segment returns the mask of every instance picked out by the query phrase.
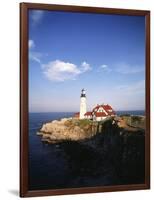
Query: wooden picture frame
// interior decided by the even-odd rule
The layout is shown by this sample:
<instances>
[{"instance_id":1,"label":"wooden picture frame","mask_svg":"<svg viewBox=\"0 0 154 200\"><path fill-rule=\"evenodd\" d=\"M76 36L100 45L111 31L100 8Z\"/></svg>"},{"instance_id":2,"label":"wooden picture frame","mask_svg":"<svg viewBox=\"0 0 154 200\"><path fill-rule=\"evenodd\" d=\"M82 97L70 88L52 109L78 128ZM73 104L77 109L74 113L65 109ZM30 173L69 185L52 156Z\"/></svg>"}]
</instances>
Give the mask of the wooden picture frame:
<instances>
[{"instance_id":1,"label":"wooden picture frame","mask_svg":"<svg viewBox=\"0 0 154 200\"><path fill-rule=\"evenodd\" d=\"M23 197L44 196L47 195L56 195L73 194L84 193L107 192L120 191L133 190L150 189L150 11L140 10L119 9L109 8L85 7L75 6L59 5L45 4L25 3L21 3L20 6L20 196ZM145 16L145 64L146 68L145 75L145 80L146 86L145 88L146 92L145 96L146 118L146 123L145 146L145 183L141 184L118 185L108 186L85 187L77 188L69 188L41 190L29 190L28 158L29 147L28 146L29 142L28 133L28 111L28 99L29 95L28 76L28 9L35 9L53 11L57 11L77 13L93 13L117 15L138 16Z\"/></svg>"}]
</instances>

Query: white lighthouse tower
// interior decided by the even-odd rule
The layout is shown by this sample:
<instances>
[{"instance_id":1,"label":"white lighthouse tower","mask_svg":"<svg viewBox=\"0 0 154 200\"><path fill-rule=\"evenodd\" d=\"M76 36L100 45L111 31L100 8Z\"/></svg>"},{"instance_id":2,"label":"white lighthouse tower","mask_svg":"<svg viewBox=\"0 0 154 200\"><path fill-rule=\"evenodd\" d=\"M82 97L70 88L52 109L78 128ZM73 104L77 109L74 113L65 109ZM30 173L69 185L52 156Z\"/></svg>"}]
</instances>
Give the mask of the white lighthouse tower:
<instances>
[{"instance_id":1,"label":"white lighthouse tower","mask_svg":"<svg viewBox=\"0 0 154 200\"><path fill-rule=\"evenodd\" d=\"M83 88L81 92L80 103L80 119L84 119L85 118L84 113L85 115L87 109L86 106L87 108L86 103L86 94L84 89Z\"/></svg>"}]
</instances>

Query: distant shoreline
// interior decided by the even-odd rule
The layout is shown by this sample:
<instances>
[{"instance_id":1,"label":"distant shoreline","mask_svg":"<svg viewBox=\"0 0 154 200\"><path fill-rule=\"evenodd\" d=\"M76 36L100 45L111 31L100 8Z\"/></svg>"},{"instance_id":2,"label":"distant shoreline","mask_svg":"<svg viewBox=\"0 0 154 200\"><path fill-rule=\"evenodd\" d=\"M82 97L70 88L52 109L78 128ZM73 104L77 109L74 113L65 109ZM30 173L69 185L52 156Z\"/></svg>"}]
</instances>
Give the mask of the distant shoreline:
<instances>
[{"instance_id":1,"label":"distant shoreline","mask_svg":"<svg viewBox=\"0 0 154 200\"><path fill-rule=\"evenodd\" d=\"M119 110L114 112L116 112L117 115L118 113L118 115L122 113L123 114L138 115L145 115L145 112L147 111L143 110ZM45 113L43 114L54 113L68 113L72 114L77 112L78 111L73 111L69 112L65 111L60 111L56 112L54 111L50 111L48 112L29 112L29 114L41 114ZM143 114L138 114L141 113Z\"/></svg>"}]
</instances>

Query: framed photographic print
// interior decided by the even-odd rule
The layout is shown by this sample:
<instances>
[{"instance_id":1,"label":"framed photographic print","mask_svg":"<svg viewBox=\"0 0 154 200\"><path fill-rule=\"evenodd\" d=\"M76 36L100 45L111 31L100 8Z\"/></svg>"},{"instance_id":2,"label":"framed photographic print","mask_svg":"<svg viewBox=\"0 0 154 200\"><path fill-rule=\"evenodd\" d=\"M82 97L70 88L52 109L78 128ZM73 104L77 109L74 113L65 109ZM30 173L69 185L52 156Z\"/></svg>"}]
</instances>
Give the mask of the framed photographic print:
<instances>
[{"instance_id":1,"label":"framed photographic print","mask_svg":"<svg viewBox=\"0 0 154 200\"><path fill-rule=\"evenodd\" d=\"M150 189L150 11L103 8L25 3L20 3L20 103L20 192L20 197L65 194L133 190Z\"/></svg>"}]
</instances>

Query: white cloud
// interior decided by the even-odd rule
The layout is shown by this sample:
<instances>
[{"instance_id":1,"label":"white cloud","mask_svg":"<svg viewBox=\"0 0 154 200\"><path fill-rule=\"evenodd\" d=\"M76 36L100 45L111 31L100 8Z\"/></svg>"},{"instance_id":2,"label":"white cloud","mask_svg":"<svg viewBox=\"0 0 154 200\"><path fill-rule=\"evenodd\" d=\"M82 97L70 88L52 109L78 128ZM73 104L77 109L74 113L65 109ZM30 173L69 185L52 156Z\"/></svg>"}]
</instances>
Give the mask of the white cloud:
<instances>
[{"instance_id":1,"label":"white cloud","mask_svg":"<svg viewBox=\"0 0 154 200\"><path fill-rule=\"evenodd\" d=\"M28 43L29 49L29 59L38 63L41 64L41 60L40 59L42 55L41 53L30 50L34 48L35 48L35 44L34 40L29 39Z\"/></svg>"},{"instance_id":2,"label":"white cloud","mask_svg":"<svg viewBox=\"0 0 154 200\"><path fill-rule=\"evenodd\" d=\"M104 64L100 66L98 71L101 72L99 71L107 72L111 72L112 71L110 67L108 65Z\"/></svg>"},{"instance_id":3,"label":"white cloud","mask_svg":"<svg viewBox=\"0 0 154 200\"><path fill-rule=\"evenodd\" d=\"M114 72L119 73L124 75L129 74L135 74L139 73L144 72L144 67L142 66L136 65L132 65L125 63L121 63L114 65L111 69L108 65L104 64L100 66L98 72L102 71L105 72Z\"/></svg>"},{"instance_id":4,"label":"white cloud","mask_svg":"<svg viewBox=\"0 0 154 200\"><path fill-rule=\"evenodd\" d=\"M40 22L42 20L44 12L43 10L35 10L33 11L32 12L31 17L33 21L34 24L35 22L35 24Z\"/></svg>"},{"instance_id":5,"label":"white cloud","mask_svg":"<svg viewBox=\"0 0 154 200\"><path fill-rule=\"evenodd\" d=\"M41 53L35 52L29 52L29 59L38 63L41 64L41 60L40 59L42 55Z\"/></svg>"},{"instance_id":6,"label":"white cloud","mask_svg":"<svg viewBox=\"0 0 154 200\"><path fill-rule=\"evenodd\" d=\"M85 61L81 63L81 65L82 69L80 69L84 72L90 70L91 70L90 64L89 64Z\"/></svg>"},{"instance_id":7,"label":"white cloud","mask_svg":"<svg viewBox=\"0 0 154 200\"><path fill-rule=\"evenodd\" d=\"M67 80L75 80L77 76L89 70L90 69L90 65L88 63L84 62L81 64L81 67L78 67L78 66L74 64L69 62L65 62L60 60L54 60L56 61L52 61L47 64L42 65L43 72L48 79L52 81L57 81L61 82Z\"/></svg>"},{"instance_id":8,"label":"white cloud","mask_svg":"<svg viewBox=\"0 0 154 200\"><path fill-rule=\"evenodd\" d=\"M54 81L60 81L71 80L75 80L77 76L78 75L87 71L91 70L90 63L89 65L86 61L82 62L80 67L72 63L68 62L66 62L59 60L52 61L46 64L42 64L41 59L41 57L45 55L48 56L48 54L43 54L39 52L33 51L32 50L36 45L35 46L34 40L29 39L31 40L28 41L29 49L29 59L38 63L42 66L43 72L48 79Z\"/></svg>"},{"instance_id":9,"label":"white cloud","mask_svg":"<svg viewBox=\"0 0 154 200\"><path fill-rule=\"evenodd\" d=\"M115 67L115 71L122 74L134 74L139 73L144 71L144 67L143 66L135 65L131 65L124 63L122 63L120 64Z\"/></svg>"},{"instance_id":10,"label":"white cloud","mask_svg":"<svg viewBox=\"0 0 154 200\"><path fill-rule=\"evenodd\" d=\"M105 64L104 64L99 67L103 69L105 69L109 67Z\"/></svg>"},{"instance_id":11,"label":"white cloud","mask_svg":"<svg viewBox=\"0 0 154 200\"><path fill-rule=\"evenodd\" d=\"M35 44L33 40L29 39L28 43L29 49L36 47L35 46Z\"/></svg>"}]
</instances>

